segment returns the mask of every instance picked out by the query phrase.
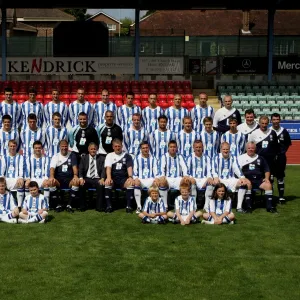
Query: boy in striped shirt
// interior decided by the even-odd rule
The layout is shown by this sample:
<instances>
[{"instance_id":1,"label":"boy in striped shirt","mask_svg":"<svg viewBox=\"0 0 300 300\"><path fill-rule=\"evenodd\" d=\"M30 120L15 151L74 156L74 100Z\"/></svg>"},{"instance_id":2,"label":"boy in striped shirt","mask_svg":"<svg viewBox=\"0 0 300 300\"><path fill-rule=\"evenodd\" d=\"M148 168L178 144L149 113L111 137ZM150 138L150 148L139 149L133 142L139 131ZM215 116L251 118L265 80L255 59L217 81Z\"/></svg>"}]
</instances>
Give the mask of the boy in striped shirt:
<instances>
[{"instance_id":1,"label":"boy in striped shirt","mask_svg":"<svg viewBox=\"0 0 300 300\"><path fill-rule=\"evenodd\" d=\"M23 202L22 209L19 215L18 223L45 223L48 215L48 205L46 200L43 195L39 193L39 187L37 182L32 180L29 184L29 189L30 195L26 196Z\"/></svg>"},{"instance_id":2,"label":"boy in striped shirt","mask_svg":"<svg viewBox=\"0 0 300 300\"><path fill-rule=\"evenodd\" d=\"M16 204L16 202L13 196L10 192L6 190L6 181L4 177L0 177L0 220L1 222L12 223L17 223L17 218L19 214L19 210Z\"/></svg>"},{"instance_id":3,"label":"boy in striped shirt","mask_svg":"<svg viewBox=\"0 0 300 300\"><path fill-rule=\"evenodd\" d=\"M182 183L180 186L180 194L175 200L175 212L169 211L167 214L168 217L172 219L173 224L175 224L179 223L182 225L188 225L192 223L196 223L200 221L199 220L202 214L200 211L196 211L196 204L195 199L194 197L190 195L190 187L191 186L186 183Z\"/></svg>"},{"instance_id":4,"label":"boy in striped shirt","mask_svg":"<svg viewBox=\"0 0 300 300\"><path fill-rule=\"evenodd\" d=\"M138 216L142 221L142 223L147 224L152 223L165 224L165 223L167 219L166 208L163 201L159 196L159 191L158 187L154 185L150 187L148 191L149 195L149 196L146 200L141 213L140 212Z\"/></svg>"}]
</instances>

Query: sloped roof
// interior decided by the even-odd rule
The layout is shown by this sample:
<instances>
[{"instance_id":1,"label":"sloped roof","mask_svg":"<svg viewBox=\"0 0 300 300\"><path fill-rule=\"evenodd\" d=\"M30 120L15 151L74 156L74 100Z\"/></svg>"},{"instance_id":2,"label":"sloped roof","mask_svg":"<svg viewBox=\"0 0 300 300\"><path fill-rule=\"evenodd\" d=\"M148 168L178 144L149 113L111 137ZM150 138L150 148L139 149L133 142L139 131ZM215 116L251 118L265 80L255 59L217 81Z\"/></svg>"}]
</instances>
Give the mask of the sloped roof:
<instances>
[{"instance_id":1,"label":"sloped roof","mask_svg":"<svg viewBox=\"0 0 300 300\"><path fill-rule=\"evenodd\" d=\"M170 30L185 30L185 35L192 36L210 36L214 35L225 36L234 36L238 35L243 26L243 12L238 10L159 10L150 15L140 20L140 28L141 34L148 32L150 36L152 32L159 32L163 30L170 32ZM275 12L274 27L274 33L277 35L300 35L300 10L281 10ZM267 35L268 21L268 10L250 10L250 30L252 35Z\"/></svg>"},{"instance_id":2,"label":"sloped roof","mask_svg":"<svg viewBox=\"0 0 300 300\"><path fill-rule=\"evenodd\" d=\"M15 26L12 28L15 30L25 31L36 32L38 31L36 27L28 25L29 24L25 24L21 22L17 22Z\"/></svg>"},{"instance_id":3,"label":"sloped roof","mask_svg":"<svg viewBox=\"0 0 300 300\"><path fill-rule=\"evenodd\" d=\"M95 14L86 20L88 21L93 19L98 16L102 14L103 15L111 19L120 24L121 24L123 23L119 21L121 20L118 20L107 14L102 11L99 11L99 12Z\"/></svg>"},{"instance_id":4,"label":"sloped roof","mask_svg":"<svg viewBox=\"0 0 300 300\"><path fill-rule=\"evenodd\" d=\"M52 8L44 8L46 9L39 8L23 9L17 8L16 11L16 16L18 21L28 22L31 21L57 21L55 22L62 21L75 21L76 18L73 16L64 12L60 9ZM8 10L7 8L7 19L9 20L13 18L14 9L9 8Z\"/></svg>"}]
</instances>

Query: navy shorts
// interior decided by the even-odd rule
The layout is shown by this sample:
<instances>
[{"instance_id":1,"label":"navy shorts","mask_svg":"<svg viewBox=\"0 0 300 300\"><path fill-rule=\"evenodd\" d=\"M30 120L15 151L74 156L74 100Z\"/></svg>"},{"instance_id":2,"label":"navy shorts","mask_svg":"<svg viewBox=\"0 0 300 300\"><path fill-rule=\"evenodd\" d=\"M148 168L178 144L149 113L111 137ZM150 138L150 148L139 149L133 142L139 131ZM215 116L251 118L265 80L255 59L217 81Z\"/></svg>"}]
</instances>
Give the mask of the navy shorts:
<instances>
[{"instance_id":1,"label":"navy shorts","mask_svg":"<svg viewBox=\"0 0 300 300\"><path fill-rule=\"evenodd\" d=\"M62 189L69 189L70 187L69 185L71 181L73 178L73 177L71 178L57 178L57 179L60 184L59 188Z\"/></svg>"},{"instance_id":2,"label":"navy shorts","mask_svg":"<svg viewBox=\"0 0 300 300\"><path fill-rule=\"evenodd\" d=\"M259 189L261 184L263 183L263 179L259 179L261 180L251 180L252 185L252 189Z\"/></svg>"}]
</instances>

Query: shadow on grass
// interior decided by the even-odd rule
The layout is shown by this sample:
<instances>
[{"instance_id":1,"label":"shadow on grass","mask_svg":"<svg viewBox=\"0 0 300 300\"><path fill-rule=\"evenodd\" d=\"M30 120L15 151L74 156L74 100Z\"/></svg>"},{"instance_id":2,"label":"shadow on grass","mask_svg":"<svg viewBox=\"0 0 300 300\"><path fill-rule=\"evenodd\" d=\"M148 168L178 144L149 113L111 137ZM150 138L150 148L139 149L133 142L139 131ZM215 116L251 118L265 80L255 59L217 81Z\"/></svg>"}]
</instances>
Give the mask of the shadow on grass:
<instances>
[{"instance_id":1,"label":"shadow on grass","mask_svg":"<svg viewBox=\"0 0 300 300\"><path fill-rule=\"evenodd\" d=\"M54 216L50 214L48 214L47 221L47 223L51 222L54 218L55 220L55 216Z\"/></svg>"}]
</instances>

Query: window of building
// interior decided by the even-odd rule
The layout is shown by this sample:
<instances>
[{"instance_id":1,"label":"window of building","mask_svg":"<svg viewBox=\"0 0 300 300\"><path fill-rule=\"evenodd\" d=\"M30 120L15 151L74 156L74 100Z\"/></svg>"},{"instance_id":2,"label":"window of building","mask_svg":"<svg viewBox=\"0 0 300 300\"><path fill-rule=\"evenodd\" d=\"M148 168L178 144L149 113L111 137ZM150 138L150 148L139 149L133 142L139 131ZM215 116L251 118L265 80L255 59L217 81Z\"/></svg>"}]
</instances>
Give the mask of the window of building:
<instances>
[{"instance_id":1,"label":"window of building","mask_svg":"<svg viewBox=\"0 0 300 300\"><path fill-rule=\"evenodd\" d=\"M111 31L116 31L116 24L107 24L107 26L110 32Z\"/></svg>"},{"instance_id":2,"label":"window of building","mask_svg":"<svg viewBox=\"0 0 300 300\"><path fill-rule=\"evenodd\" d=\"M288 55L289 51L289 49L288 42L280 42L275 44L275 49L274 54L277 55Z\"/></svg>"},{"instance_id":3,"label":"window of building","mask_svg":"<svg viewBox=\"0 0 300 300\"><path fill-rule=\"evenodd\" d=\"M156 44L156 48L155 51L156 49L155 53L158 54L163 54L163 43L159 42L157 43Z\"/></svg>"}]
</instances>

